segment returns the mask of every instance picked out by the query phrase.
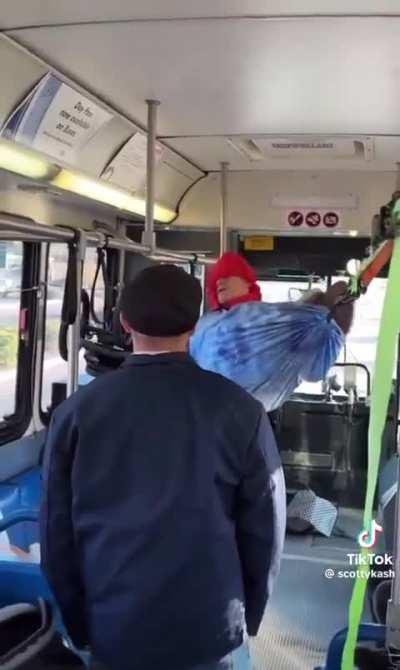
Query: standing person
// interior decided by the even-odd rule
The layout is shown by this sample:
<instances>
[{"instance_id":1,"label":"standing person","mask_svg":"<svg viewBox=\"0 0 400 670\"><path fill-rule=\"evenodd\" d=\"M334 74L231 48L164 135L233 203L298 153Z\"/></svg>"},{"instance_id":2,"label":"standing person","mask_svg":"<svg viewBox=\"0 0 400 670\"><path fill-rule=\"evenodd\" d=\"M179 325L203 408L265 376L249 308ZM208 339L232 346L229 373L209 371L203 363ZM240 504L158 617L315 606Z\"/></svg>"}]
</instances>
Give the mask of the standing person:
<instances>
[{"instance_id":1,"label":"standing person","mask_svg":"<svg viewBox=\"0 0 400 670\"><path fill-rule=\"evenodd\" d=\"M42 563L72 640L78 648L89 644L97 660L111 670L214 670L234 667L236 650L242 646L246 626L249 636L256 636L279 566L285 526L285 490L281 465L269 421L261 405L238 386L220 376L200 369L188 354L188 341L198 319L202 296L199 282L175 266L162 265L145 269L124 290L120 304L124 328L131 334L135 352L119 370L102 376L76 393L55 411L48 433L44 466L44 496L41 518Z\"/></svg>"}]
</instances>

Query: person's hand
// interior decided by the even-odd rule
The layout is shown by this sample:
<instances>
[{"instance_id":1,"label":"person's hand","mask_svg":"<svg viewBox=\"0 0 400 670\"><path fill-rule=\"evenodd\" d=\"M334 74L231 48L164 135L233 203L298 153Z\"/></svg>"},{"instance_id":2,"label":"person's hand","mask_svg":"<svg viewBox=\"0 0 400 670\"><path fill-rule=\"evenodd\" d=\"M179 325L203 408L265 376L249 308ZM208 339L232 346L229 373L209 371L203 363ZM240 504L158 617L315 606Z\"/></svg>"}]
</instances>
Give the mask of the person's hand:
<instances>
[{"instance_id":1,"label":"person's hand","mask_svg":"<svg viewBox=\"0 0 400 670\"><path fill-rule=\"evenodd\" d=\"M346 294L348 286L345 281L342 280L337 282L327 289L325 294L327 306L331 306L332 307Z\"/></svg>"},{"instance_id":2,"label":"person's hand","mask_svg":"<svg viewBox=\"0 0 400 670\"><path fill-rule=\"evenodd\" d=\"M342 280L333 285L327 290L325 295L326 305L331 311L335 320L345 335L347 335L351 328L354 314L354 302L349 302L340 304L340 299L346 295L347 291L347 283Z\"/></svg>"}]
</instances>

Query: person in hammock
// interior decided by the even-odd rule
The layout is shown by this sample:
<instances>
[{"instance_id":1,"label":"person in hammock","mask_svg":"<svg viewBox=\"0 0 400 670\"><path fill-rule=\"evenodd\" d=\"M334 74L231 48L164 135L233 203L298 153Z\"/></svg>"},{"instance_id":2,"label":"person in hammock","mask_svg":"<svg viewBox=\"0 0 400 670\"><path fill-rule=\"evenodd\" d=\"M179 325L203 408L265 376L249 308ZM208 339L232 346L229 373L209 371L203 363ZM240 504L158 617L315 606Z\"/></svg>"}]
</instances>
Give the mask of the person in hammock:
<instances>
[{"instance_id":1,"label":"person in hammock","mask_svg":"<svg viewBox=\"0 0 400 670\"><path fill-rule=\"evenodd\" d=\"M273 303L262 302L260 289L255 272L243 257L236 253L228 252L223 255L212 269L208 279L208 292L211 310L200 319L191 340L190 350L192 356L201 367L219 373L237 383L262 401L266 410L271 411L281 406L302 381L316 382L322 380L338 358L353 319L353 303L337 304L347 287L345 281L337 282L325 292L313 291L297 302Z\"/></svg>"}]
</instances>

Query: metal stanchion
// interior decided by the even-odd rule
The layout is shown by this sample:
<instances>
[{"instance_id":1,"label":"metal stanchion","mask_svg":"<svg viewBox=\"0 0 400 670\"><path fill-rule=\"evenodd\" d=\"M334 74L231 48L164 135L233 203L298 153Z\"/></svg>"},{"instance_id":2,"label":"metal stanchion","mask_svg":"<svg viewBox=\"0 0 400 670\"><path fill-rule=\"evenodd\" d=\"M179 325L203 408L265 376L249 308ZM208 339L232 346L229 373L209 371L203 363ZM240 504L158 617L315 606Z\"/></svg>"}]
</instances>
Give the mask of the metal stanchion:
<instances>
[{"instance_id":1,"label":"metal stanchion","mask_svg":"<svg viewBox=\"0 0 400 670\"><path fill-rule=\"evenodd\" d=\"M155 164L156 144L157 122L157 109L160 103L155 100L147 100L148 110L147 146L146 181L146 208L145 227L142 236L142 243L154 250L155 246L154 219L155 182Z\"/></svg>"},{"instance_id":2,"label":"metal stanchion","mask_svg":"<svg viewBox=\"0 0 400 670\"><path fill-rule=\"evenodd\" d=\"M228 169L229 163L225 162L221 162L221 179L220 186L221 184L220 197L220 256L227 251L227 218L228 201L227 178Z\"/></svg>"}]
</instances>

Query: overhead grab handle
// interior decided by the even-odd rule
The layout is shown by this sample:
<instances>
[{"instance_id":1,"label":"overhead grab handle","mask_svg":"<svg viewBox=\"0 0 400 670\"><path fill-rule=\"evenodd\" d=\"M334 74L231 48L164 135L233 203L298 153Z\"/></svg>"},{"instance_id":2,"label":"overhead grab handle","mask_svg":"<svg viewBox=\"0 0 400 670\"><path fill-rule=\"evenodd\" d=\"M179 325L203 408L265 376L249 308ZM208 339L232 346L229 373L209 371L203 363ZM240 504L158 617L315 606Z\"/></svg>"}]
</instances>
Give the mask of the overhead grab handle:
<instances>
[{"instance_id":1,"label":"overhead grab handle","mask_svg":"<svg viewBox=\"0 0 400 670\"><path fill-rule=\"evenodd\" d=\"M59 350L61 358L67 362L68 360L68 329L74 322L76 318L77 308L77 274L76 270L77 264L77 240L75 239L68 244L68 259L61 315L61 320L59 332Z\"/></svg>"}]
</instances>

